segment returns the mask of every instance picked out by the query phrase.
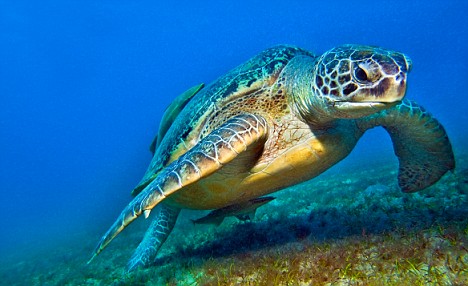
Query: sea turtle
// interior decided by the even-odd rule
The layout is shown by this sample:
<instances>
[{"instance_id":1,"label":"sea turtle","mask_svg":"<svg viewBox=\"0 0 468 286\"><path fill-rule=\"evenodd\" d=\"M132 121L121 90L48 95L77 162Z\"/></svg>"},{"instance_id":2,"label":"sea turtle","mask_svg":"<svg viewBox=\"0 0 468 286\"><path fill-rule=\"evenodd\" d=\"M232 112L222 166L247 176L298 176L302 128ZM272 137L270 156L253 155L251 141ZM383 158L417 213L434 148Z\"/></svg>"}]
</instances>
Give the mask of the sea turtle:
<instances>
[{"instance_id":1,"label":"sea turtle","mask_svg":"<svg viewBox=\"0 0 468 286\"><path fill-rule=\"evenodd\" d=\"M381 125L390 135L399 163L398 185L405 192L414 192L432 185L455 166L451 144L442 125L419 105L403 98L406 92L407 76L412 64L407 55L378 47L357 45L342 45L319 55L297 47L284 45L267 49L202 89L181 97L183 105L176 104L165 123L168 129L160 134L155 154L143 178L133 192L134 198L99 242L90 261L107 246L112 239L141 214L147 217L156 205L162 206L128 264L128 270L151 265L159 249L170 233L181 209L218 209L217 216L225 210L238 210L249 201L317 176L347 156L365 131Z\"/></svg>"}]
</instances>

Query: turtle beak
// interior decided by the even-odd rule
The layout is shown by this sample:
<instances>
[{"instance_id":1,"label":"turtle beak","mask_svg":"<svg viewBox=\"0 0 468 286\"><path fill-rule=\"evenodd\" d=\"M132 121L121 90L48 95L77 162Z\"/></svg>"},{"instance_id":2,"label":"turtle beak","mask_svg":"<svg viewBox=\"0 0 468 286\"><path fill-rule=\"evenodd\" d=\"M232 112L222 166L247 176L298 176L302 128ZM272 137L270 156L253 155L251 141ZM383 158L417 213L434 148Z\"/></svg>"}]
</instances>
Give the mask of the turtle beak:
<instances>
[{"instance_id":1,"label":"turtle beak","mask_svg":"<svg viewBox=\"0 0 468 286\"><path fill-rule=\"evenodd\" d=\"M412 62L411 58L406 55L404 55L405 60L406 64L406 71L407 73L411 71L412 67Z\"/></svg>"},{"instance_id":2,"label":"turtle beak","mask_svg":"<svg viewBox=\"0 0 468 286\"><path fill-rule=\"evenodd\" d=\"M346 118L358 118L372 114L381 110L389 108L397 104L399 101L391 102L372 102L368 101L360 102L348 102L345 101L341 102L335 102L334 107L337 111L341 113L341 117Z\"/></svg>"}]
</instances>

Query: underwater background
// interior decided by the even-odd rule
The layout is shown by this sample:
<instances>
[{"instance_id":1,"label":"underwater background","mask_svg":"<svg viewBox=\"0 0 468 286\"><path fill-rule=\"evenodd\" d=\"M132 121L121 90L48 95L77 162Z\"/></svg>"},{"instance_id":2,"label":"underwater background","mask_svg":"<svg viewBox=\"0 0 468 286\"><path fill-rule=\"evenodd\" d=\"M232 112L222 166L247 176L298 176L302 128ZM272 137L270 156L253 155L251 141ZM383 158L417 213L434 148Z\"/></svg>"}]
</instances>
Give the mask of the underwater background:
<instances>
[{"instance_id":1,"label":"underwater background","mask_svg":"<svg viewBox=\"0 0 468 286\"><path fill-rule=\"evenodd\" d=\"M468 284L468 188L467 184L468 108L468 1L173 1L20 1L0 1L0 270L0 284L9 285L151 285L270 284L293 285L354 283L368 285L381 282L459 285ZM457 162L456 172L447 175L433 187L416 194L402 194L396 189L397 163L389 136L381 128L367 132L349 157L316 179L277 193L275 201L259 209L256 219L250 222L228 219L219 227L193 226L189 219L203 216L203 212L187 212L180 217L175 230L161 250L160 258L154 267L131 275L123 273L126 262L143 235L147 222L141 220L127 228L91 265L85 265L99 239L131 199L130 192L143 175L151 158L148 148L155 135L164 110L173 99L191 86L212 81L266 48L279 44L291 44L319 53L346 43L375 45L403 52L413 59L413 69L409 75L407 97L426 107L445 127L452 142ZM370 274L383 280L369 281Z\"/></svg>"}]
</instances>

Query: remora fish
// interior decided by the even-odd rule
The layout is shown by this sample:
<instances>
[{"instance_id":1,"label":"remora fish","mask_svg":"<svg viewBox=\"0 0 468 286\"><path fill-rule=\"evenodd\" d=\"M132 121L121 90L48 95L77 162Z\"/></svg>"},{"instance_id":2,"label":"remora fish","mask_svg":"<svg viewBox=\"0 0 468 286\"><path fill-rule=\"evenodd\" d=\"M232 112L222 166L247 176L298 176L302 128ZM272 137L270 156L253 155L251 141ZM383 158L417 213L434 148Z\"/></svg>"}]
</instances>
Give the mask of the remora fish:
<instances>
[{"instance_id":1,"label":"remora fish","mask_svg":"<svg viewBox=\"0 0 468 286\"><path fill-rule=\"evenodd\" d=\"M203 82L201 84L194 86L183 93L176 97L173 101L166 109L161 120L158 133L154 138L149 148L152 153L154 154L157 148L160 144L165 135L172 124L181 111L194 95L196 94L205 86Z\"/></svg>"},{"instance_id":2,"label":"remora fish","mask_svg":"<svg viewBox=\"0 0 468 286\"><path fill-rule=\"evenodd\" d=\"M239 204L229 205L229 206L212 211L207 215L203 217L196 220L191 220L195 224L211 224L220 225L225 217L231 216L235 216L241 220L254 219L257 208L275 199L276 197L269 196L263 197L255 198L245 202Z\"/></svg>"}]
</instances>

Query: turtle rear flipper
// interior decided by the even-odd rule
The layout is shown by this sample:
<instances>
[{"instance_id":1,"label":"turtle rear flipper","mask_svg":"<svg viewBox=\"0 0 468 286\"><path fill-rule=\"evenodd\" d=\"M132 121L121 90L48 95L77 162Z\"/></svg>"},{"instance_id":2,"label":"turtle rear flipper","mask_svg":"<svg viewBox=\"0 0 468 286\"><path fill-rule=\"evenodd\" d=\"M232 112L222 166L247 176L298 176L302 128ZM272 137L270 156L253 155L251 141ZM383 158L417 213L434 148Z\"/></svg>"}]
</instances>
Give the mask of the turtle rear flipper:
<instances>
[{"instance_id":1,"label":"turtle rear flipper","mask_svg":"<svg viewBox=\"0 0 468 286\"><path fill-rule=\"evenodd\" d=\"M195 182L212 174L217 171L237 157L249 156L256 157L260 146L264 144L267 138L267 122L263 117L251 114L242 114L232 118L204 138L186 153L173 162L161 171L154 180L137 195L123 211L108 231L101 239L94 251L92 257L88 263L108 245L113 238L119 234L122 230L143 213L147 217L152 209L161 202L168 196Z\"/></svg>"},{"instance_id":2,"label":"turtle rear flipper","mask_svg":"<svg viewBox=\"0 0 468 286\"><path fill-rule=\"evenodd\" d=\"M421 190L430 186L436 182L447 172L455 168L455 162L451 144L444 128L435 118L422 107L412 101L405 100L395 106L377 113L373 115L362 118L357 121L358 127L363 130L379 126L384 127L390 135L392 140L395 152L399 160L399 170L398 179L401 190L405 192L413 192Z\"/></svg>"},{"instance_id":3,"label":"turtle rear flipper","mask_svg":"<svg viewBox=\"0 0 468 286\"><path fill-rule=\"evenodd\" d=\"M173 228L180 212L179 208L170 207L165 204L161 204L161 208L158 214L151 223L150 227L147 230L143 239L133 254L127 265L127 271L130 272L140 267L144 268L150 265L154 262L159 249L166 240Z\"/></svg>"}]
</instances>

